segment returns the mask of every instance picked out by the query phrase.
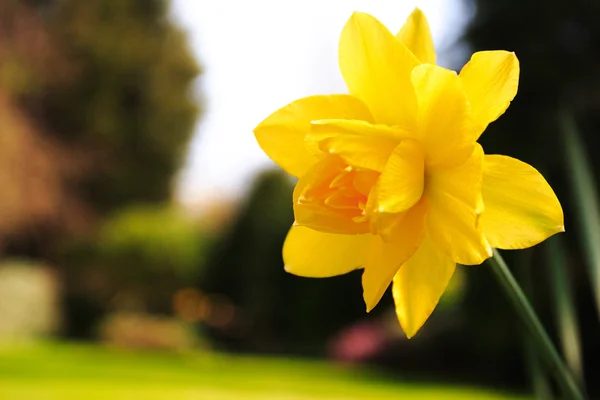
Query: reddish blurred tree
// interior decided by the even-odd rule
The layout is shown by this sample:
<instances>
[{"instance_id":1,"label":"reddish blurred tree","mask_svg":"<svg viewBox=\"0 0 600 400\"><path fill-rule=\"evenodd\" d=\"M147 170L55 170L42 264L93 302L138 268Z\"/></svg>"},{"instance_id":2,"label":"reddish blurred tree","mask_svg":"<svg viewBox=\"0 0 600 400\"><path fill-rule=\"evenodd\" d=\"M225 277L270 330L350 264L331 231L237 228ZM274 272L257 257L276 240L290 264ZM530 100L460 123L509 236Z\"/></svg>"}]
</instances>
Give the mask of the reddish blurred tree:
<instances>
[{"instance_id":1,"label":"reddish blurred tree","mask_svg":"<svg viewBox=\"0 0 600 400\"><path fill-rule=\"evenodd\" d=\"M128 204L165 202L170 197L172 178L180 165L199 111L198 103L191 95L192 84L200 70L188 47L186 35L169 18L167 1L161 0L43 0L7 0L0 3L0 119L2 123L0 178L0 236L7 240L7 254L50 257L56 243L71 234L92 233L106 214Z\"/></svg>"}]
</instances>

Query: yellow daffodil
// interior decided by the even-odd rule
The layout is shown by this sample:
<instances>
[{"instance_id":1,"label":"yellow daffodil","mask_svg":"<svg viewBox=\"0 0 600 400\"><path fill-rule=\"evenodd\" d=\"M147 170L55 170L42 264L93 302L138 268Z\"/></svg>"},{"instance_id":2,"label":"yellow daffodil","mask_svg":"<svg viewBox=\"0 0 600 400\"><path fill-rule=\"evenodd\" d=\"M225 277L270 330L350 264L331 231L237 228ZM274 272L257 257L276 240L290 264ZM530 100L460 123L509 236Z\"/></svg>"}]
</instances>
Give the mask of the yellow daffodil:
<instances>
[{"instance_id":1,"label":"yellow daffodil","mask_svg":"<svg viewBox=\"0 0 600 400\"><path fill-rule=\"evenodd\" d=\"M504 113L518 91L519 63L514 53L503 51L476 52L459 74L436 65L436 56L427 20L418 8L409 17L402 29L394 36L373 16L355 12L342 30L339 46L339 65L350 94L312 96L294 101L266 118L254 131L261 148L282 168L299 179L293 194L295 220L282 250L286 271L300 276L328 277L363 268L362 283L367 312L376 305L392 281L398 319L407 336L412 338L433 311L453 274L456 264L475 265L492 256L492 248L519 249L532 246L559 232L564 231L561 205L543 176L532 166L507 156L485 155L477 140L488 125Z\"/></svg>"}]
</instances>

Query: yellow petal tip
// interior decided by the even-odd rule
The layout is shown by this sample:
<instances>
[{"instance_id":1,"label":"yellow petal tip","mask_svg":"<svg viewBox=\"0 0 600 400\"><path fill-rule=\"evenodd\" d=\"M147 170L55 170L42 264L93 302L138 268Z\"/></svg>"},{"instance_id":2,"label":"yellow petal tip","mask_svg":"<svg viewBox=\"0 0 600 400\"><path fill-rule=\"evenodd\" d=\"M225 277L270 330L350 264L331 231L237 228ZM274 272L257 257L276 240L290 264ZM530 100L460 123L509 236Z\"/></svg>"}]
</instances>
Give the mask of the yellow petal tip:
<instances>
[{"instance_id":1,"label":"yellow petal tip","mask_svg":"<svg viewBox=\"0 0 600 400\"><path fill-rule=\"evenodd\" d=\"M376 305L377 304L371 304L373 303L366 300L368 299L364 299L365 301L366 308L366 312L369 313L373 310Z\"/></svg>"},{"instance_id":2,"label":"yellow petal tip","mask_svg":"<svg viewBox=\"0 0 600 400\"><path fill-rule=\"evenodd\" d=\"M365 296L365 292L363 292L363 299L365 303L366 307L366 312L368 313L372 311L374 309L378 302L374 302L372 298L370 299L369 299Z\"/></svg>"},{"instance_id":3,"label":"yellow petal tip","mask_svg":"<svg viewBox=\"0 0 600 400\"><path fill-rule=\"evenodd\" d=\"M354 11L351 16L351 19L367 16L371 16L370 15L364 12L358 11Z\"/></svg>"},{"instance_id":4,"label":"yellow petal tip","mask_svg":"<svg viewBox=\"0 0 600 400\"><path fill-rule=\"evenodd\" d=\"M377 300L371 295L368 299L365 292L363 290L363 299L365 303L366 308L366 312L369 313L374 309L379 302L379 300L375 301L373 300Z\"/></svg>"},{"instance_id":5,"label":"yellow petal tip","mask_svg":"<svg viewBox=\"0 0 600 400\"><path fill-rule=\"evenodd\" d=\"M399 320L400 324L403 331L407 339L412 339L418 332L423 324L418 325L412 324L409 326L405 323L409 321L400 321L400 318Z\"/></svg>"}]
</instances>

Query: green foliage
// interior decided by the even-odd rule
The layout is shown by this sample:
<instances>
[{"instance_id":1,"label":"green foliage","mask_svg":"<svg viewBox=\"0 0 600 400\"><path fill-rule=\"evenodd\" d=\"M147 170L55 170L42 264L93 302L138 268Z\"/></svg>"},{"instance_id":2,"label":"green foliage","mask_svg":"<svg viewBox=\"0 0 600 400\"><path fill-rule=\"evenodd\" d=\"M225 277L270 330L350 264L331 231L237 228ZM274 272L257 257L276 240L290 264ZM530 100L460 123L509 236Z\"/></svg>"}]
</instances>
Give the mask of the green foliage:
<instances>
[{"instance_id":1,"label":"green foliage","mask_svg":"<svg viewBox=\"0 0 600 400\"><path fill-rule=\"evenodd\" d=\"M200 274L204 251L201 231L187 218L175 209L169 207L149 206L136 206L122 209L104 223L99 232L98 246L102 259L108 260L111 267L117 269L122 277L129 276L139 280L152 276L173 275L179 279L188 281Z\"/></svg>"}]
</instances>

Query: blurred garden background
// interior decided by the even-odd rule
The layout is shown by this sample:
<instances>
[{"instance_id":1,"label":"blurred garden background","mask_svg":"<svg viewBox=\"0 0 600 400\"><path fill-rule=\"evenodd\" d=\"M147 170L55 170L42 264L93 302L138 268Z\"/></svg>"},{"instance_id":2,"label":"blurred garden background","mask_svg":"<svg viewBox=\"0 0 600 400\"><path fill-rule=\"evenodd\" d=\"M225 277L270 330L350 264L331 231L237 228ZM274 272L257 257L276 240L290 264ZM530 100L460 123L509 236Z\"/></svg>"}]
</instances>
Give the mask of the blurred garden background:
<instances>
[{"instance_id":1,"label":"blurred garden background","mask_svg":"<svg viewBox=\"0 0 600 400\"><path fill-rule=\"evenodd\" d=\"M487 152L511 155L542 170L564 206L567 232L527 251L504 253L552 337L591 399L600 397L600 207L597 200L600 160L595 158L600 146L600 2L545 0L302 1L114 0L0 0L0 400L91 399L484 399L553 398L555 387L543 362L538 359L516 315L486 265L459 268L435 313L415 338L407 341L397 324L389 292L375 310L366 315L361 293L359 272L330 279L304 279L284 272L280 247L293 220L291 197L294 181L268 161L255 143L252 130L270 111L307 94L345 92L337 67L337 41L344 23L354 9L371 13L396 32L416 5L428 16L442 66L460 70L473 51L495 49L515 51L521 63L520 91L507 113L488 128L481 139Z\"/></svg>"}]
</instances>

